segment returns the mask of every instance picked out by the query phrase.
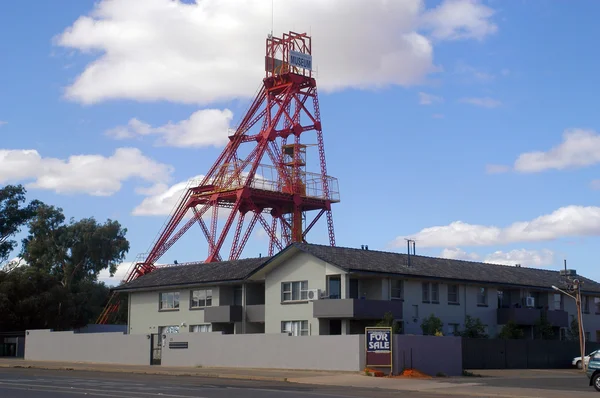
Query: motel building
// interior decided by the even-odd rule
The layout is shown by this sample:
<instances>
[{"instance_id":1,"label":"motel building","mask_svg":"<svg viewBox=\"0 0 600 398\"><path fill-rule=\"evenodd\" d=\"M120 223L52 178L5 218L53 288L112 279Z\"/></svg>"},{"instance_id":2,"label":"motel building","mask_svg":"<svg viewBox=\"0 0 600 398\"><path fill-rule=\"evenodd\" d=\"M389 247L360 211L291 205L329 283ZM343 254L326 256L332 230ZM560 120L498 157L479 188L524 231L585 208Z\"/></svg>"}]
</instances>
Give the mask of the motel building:
<instances>
[{"instance_id":1,"label":"motel building","mask_svg":"<svg viewBox=\"0 0 600 398\"><path fill-rule=\"evenodd\" d=\"M467 315L482 320L490 337L495 337L505 323L512 321L524 328L526 337L532 338L534 324L544 313L559 339L564 339L572 319L576 319L576 301L551 287L564 285L565 274L582 279L582 313L587 341L600 341L600 284L577 274L574 270L558 271L411 255L356 248L346 248L294 242L274 256L212 263L192 263L164 267L113 289L128 294L128 333L164 336L168 333L219 333L223 334L286 333L295 336L365 334L365 328L376 325L389 312L400 322L402 334L422 334L420 326L423 320L433 314L443 321L443 335L453 335L462 330Z\"/></svg>"}]
</instances>

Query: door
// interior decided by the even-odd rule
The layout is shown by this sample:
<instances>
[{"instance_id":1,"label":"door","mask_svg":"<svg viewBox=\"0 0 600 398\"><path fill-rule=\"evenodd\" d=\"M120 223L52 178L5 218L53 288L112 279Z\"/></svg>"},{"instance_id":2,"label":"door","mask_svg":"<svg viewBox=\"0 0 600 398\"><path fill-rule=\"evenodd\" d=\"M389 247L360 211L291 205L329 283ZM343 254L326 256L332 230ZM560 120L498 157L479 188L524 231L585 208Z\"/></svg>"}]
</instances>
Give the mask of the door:
<instances>
[{"instance_id":1,"label":"door","mask_svg":"<svg viewBox=\"0 0 600 398\"><path fill-rule=\"evenodd\" d=\"M162 339L160 334L151 334L150 345L150 365L161 365L162 343Z\"/></svg>"}]
</instances>

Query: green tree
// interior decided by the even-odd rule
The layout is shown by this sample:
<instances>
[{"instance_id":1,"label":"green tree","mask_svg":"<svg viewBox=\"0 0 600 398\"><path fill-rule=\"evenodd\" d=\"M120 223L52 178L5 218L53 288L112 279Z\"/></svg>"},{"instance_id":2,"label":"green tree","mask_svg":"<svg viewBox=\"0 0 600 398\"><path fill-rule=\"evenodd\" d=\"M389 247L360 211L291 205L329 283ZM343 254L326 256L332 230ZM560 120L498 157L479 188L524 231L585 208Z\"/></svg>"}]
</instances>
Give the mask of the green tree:
<instances>
[{"instance_id":1,"label":"green tree","mask_svg":"<svg viewBox=\"0 0 600 398\"><path fill-rule=\"evenodd\" d=\"M424 335L435 335L442 332L443 328L443 324L440 318L436 317L433 313L422 321L421 328Z\"/></svg>"},{"instance_id":2,"label":"green tree","mask_svg":"<svg viewBox=\"0 0 600 398\"><path fill-rule=\"evenodd\" d=\"M520 339L524 338L524 332L515 322L511 320L506 323L499 334L498 337L502 339Z\"/></svg>"},{"instance_id":3,"label":"green tree","mask_svg":"<svg viewBox=\"0 0 600 398\"><path fill-rule=\"evenodd\" d=\"M92 218L87 218L77 221L72 219L67 224L61 209L53 206L41 205L35 215L29 223L29 234L23 241L21 257L31 266L41 269L58 278L63 286L68 287L73 283L86 282L96 282L99 274L103 269L108 269L111 276L116 272L117 267L124 259L129 249L129 243L125 237L126 232L117 221L108 220L102 225Z\"/></svg>"},{"instance_id":4,"label":"green tree","mask_svg":"<svg viewBox=\"0 0 600 398\"><path fill-rule=\"evenodd\" d=\"M98 282L98 276L101 271L107 269L112 276L129 249L129 243L125 237L126 232L117 221L108 220L104 223L99 223L93 218L66 221L61 209L38 202L34 202L33 215L29 214L27 218L28 233L22 244L20 256L24 260L25 266L13 269L9 272L0 272L0 330L17 330L47 328L58 330L67 330L81 327L94 322L106 304L109 294L109 289L104 283ZM126 303L119 313L118 321L122 322L126 321Z\"/></svg>"},{"instance_id":5,"label":"green tree","mask_svg":"<svg viewBox=\"0 0 600 398\"><path fill-rule=\"evenodd\" d=\"M0 265L7 260L11 252L15 249L17 242L12 239L21 229L35 214L36 210L41 203L35 200L26 205L26 189L21 185L8 185L0 189Z\"/></svg>"},{"instance_id":6,"label":"green tree","mask_svg":"<svg viewBox=\"0 0 600 398\"><path fill-rule=\"evenodd\" d=\"M547 313L544 311L542 311L540 317L536 321L534 325L534 333L536 338L541 339L552 339L554 336L554 332L552 324L550 324L547 318Z\"/></svg>"},{"instance_id":7,"label":"green tree","mask_svg":"<svg viewBox=\"0 0 600 398\"><path fill-rule=\"evenodd\" d=\"M396 321L392 312L386 312L382 320L378 322L375 326L380 327L392 327L392 333L395 334L400 334L401 332L401 327L400 322ZM118 315L122 316L122 313ZM123 304L121 301L121 305Z\"/></svg>"},{"instance_id":8,"label":"green tree","mask_svg":"<svg viewBox=\"0 0 600 398\"><path fill-rule=\"evenodd\" d=\"M479 318L474 318L469 315L467 315L465 319L465 326L464 330L459 333L461 337L474 338L487 338L488 336L485 331L485 326Z\"/></svg>"}]
</instances>

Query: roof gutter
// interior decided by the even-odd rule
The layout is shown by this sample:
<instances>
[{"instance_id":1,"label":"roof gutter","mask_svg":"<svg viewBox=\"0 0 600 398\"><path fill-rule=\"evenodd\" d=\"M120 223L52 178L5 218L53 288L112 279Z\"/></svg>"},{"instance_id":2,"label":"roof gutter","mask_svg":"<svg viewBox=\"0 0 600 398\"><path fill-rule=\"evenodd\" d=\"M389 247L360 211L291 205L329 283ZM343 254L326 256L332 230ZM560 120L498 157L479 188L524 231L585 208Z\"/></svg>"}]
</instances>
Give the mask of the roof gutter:
<instances>
[{"instance_id":1,"label":"roof gutter","mask_svg":"<svg viewBox=\"0 0 600 398\"><path fill-rule=\"evenodd\" d=\"M170 288L187 288L191 287L212 286L230 285L231 284L250 282L245 279L237 279L233 280L214 281L202 282L198 282L175 284L167 284L128 288L120 288L118 287L110 289L111 292L142 292L151 291L162 290Z\"/></svg>"},{"instance_id":2,"label":"roof gutter","mask_svg":"<svg viewBox=\"0 0 600 398\"><path fill-rule=\"evenodd\" d=\"M519 284L515 284L503 282L486 281L465 279L461 279L440 277L420 275L401 273L396 273L373 271L369 271L353 269L348 269L349 273L360 275L394 276L404 277L418 279L430 280L453 281L467 284L480 285L486 285L503 286L525 288L533 288L546 291L553 291L552 287L539 286ZM586 292L590 294L600 295L600 291L586 291L582 290L582 293Z\"/></svg>"}]
</instances>

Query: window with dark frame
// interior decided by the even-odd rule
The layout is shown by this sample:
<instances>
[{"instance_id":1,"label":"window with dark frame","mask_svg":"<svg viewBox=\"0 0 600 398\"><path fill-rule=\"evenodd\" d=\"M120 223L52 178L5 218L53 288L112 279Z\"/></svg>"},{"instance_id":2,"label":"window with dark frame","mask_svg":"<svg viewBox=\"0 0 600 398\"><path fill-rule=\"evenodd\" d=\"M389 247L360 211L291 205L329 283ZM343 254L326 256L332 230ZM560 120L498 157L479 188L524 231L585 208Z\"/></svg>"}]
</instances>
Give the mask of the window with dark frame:
<instances>
[{"instance_id":1,"label":"window with dark frame","mask_svg":"<svg viewBox=\"0 0 600 398\"><path fill-rule=\"evenodd\" d=\"M439 303L439 283L422 282L422 303L432 303L436 304Z\"/></svg>"},{"instance_id":2,"label":"window with dark frame","mask_svg":"<svg viewBox=\"0 0 600 398\"><path fill-rule=\"evenodd\" d=\"M459 285L457 284L449 284L448 287L448 303L451 304L459 304Z\"/></svg>"},{"instance_id":3,"label":"window with dark frame","mask_svg":"<svg viewBox=\"0 0 600 398\"><path fill-rule=\"evenodd\" d=\"M422 302L427 303L431 302L430 301L429 287L429 283L425 282L423 282L422 285Z\"/></svg>"},{"instance_id":4,"label":"window with dark frame","mask_svg":"<svg viewBox=\"0 0 600 398\"><path fill-rule=\"evenodd\" d=\"M166 292L160 293L159 300L159 310L172 310L179 309L180 296L180 292Z\"/></svg>"},{"instance_id":5,"label":"window with dark frame","mask_svg":"<svg viewBox=\"0 0 600 398\"><path fill-rule=\"evenodd\" d=\"M190 308L203 308L212 306L212 300L213 296L212 289L199 289L191 291L191 303Z\"/></svg>"},{"instance_id":6,"label":"window with dark frame","mask_svg":"<svg viewBox=\"0 0 600 398\"><path fill-rule=\"evenodd\" d=\"M478 289L477 298L477 305L483 306L487 306L488 302L488 292L486 287L481 287Z\"/></svg>"},{"instance_id":7,"label":"window with dark frame","mask_svg":"<svg viewBox=\"0 0 600 398\"><path fill-rule=\"evenodd\" d=\"M392 279L391 282L391 292L390 296L392 300L402 300L403 298L403 280L399 279Z\"/></svg>"}]
</instances>

